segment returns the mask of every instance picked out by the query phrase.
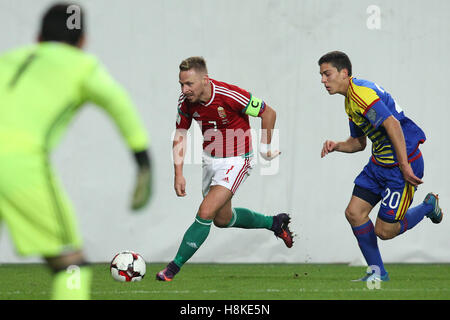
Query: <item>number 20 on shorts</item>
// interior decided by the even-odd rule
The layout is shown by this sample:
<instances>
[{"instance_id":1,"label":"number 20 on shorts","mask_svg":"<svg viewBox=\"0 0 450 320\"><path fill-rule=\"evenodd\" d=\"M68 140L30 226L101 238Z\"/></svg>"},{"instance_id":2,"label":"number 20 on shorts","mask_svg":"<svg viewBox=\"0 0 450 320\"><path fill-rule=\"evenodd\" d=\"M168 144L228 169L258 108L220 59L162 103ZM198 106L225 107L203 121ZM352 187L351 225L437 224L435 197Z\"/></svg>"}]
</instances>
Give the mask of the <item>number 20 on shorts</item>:
<instances>
[{"instance_id":1,"label":"number 20 on shorts","mask_svg":"<svg viewBox=\"0 0 450 320\"><path fill-rule=\"evenodd\" d=\"M401 197L401 193L397 191L393 192L388 188L387 187L385 191L386 195L383 198L381 204L386 207L390 207L392 209L396 209L398 206L400 202Z\"/></svg>"}]
</instances>

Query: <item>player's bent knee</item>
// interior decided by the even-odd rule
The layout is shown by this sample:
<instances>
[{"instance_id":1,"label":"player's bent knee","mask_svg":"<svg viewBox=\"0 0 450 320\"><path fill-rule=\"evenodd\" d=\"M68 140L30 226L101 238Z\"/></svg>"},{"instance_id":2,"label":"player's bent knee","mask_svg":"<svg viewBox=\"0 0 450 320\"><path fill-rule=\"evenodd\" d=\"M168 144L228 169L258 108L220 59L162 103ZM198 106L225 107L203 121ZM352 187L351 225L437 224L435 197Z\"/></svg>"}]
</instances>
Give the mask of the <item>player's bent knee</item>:
<instances>
[{"instance_id":1,"label":"player's bent knee","mask_svg":"<svg viewBox=\"0 0 450 320\"><path fill-rule=\"evenodd\" d=\"M384 240L388 240L394 238L399 234L400 228L399 224L397 223L392 223L386 222L378 218L375 227L375 233L378 237L379 239Z\"/></svg>"},{"instance_id":2,"label":"player's bent knee","mask_svg":"<svg viewBox=\"0 0 450 320\"><path fill-rule=\"evenodd\" d=\"M216 213L214 209L207 205L201 204L203 205L200 205L197 215L201 218L207 220L214 220L216 215Z\"/></svg>"},{"instance_id":3,"label":"player's bent knee","mask_svg":"<svg viewBox=\"0 0 450 320\"><path fill-rule=\"evenodd\" d=\"M392 232L392 231L380 228L375 228L375 233L379 239L384 240L388 240L393 238L397 235Z\"/></svg>"},{"instance_id":4,"label":"player's bent knee","mask_svg":"<svg viewBox=\"0 0 450 320\"><path fill-rule=\"evenodd\" d=\"M80 251L75 251L77 252L73 252L54 257L45 257L45 261L46 260L49 267L55 272L57 272L65 270L71 266L76 265L76 266L80 266L87 265L87 263L82 252Z\"/></svg>"},{"instance_id":5,"label":"player's bent knee","mask_svg":"<svg viewBox=\"0 0 450 320\"><path fill-rule=\"evenodd\" d=\"M347 207L345 211L345 216L347 220L352 226L356 226L360 223L361 217L361 215L354 211L349 208L351 207Z\"/></svg>"},{"instance_id":6,"label":"player's bent knee","mask_svg":"<svg viewBox=\"0 0 450 320\"><path fill-rule=\"evenodd\" d=\"M222 219L216 217L213 222L216 227L221 228L226 228L228 226L229 222L230 221L224 221L226 220Z\"/></svg>"},{"instance_id":7,"label":"player's bent knee","mask_svg":"<svg viewBox=\"0 0 450 320\"><path fill-rule=\"evenodd\" d=\"M349 209L348 207L345 211L345 216L347 220L351 223L352 217L352 213Z\"/></svg>"}]
</instances>

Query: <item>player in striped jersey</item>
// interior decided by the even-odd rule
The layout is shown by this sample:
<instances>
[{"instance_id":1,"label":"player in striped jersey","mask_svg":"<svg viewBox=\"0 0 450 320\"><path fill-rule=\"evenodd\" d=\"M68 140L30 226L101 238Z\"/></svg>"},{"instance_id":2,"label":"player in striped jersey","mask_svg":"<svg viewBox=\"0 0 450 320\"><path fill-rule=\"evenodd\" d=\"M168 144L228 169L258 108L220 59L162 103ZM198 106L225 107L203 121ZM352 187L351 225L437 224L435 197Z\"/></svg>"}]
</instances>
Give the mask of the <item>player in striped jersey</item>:
<instances>
[{"instance_id":1,"label":"player in striped jersey","mask_svg":"<svg viewBox=\"0 0 450 320\"><path fill-rule=\"evenodd\" d=\"M354 153L365 149L367 137L372 141L372 156L365 168L356 179L352 197L345 213L364 256L372 271L359 280L390 280L384 266L377 244L377 236L383 240L391 239L414 227L426 216L434 223L440 223L443 215L438 203L438 196L430 192L423 202L416 207L410 208L417 186L423 182L424 161L419 147L426 139L424 132L410 119L406 115L389 93L375 83L352 77L352 68L350 60L344 52L334 51L323 55L318 62L323 84L330 95L338 93L345 96L345 109L349 118L350 136L346 141L338 142L328 140L324 143L321 154L322 157L333 151ZM372 208L381 201L375 228L369 217Z\"/></svg>"},{"instance_id":2,"label":"player in striped jersey","mask_svg":"<svg viewBox=\"0 0 450 320\"><path fill-rule=\"evenodd\" d=\"M267 216L245 208L232 207L232 199L238 188L250 174L252 168L253 151L252 149L249 116L260 117L263 131L260 148L261 156L270 161L279 155L279 150L272 151L270 145L276 118L276 112L263 101L238 87L209 78L205 60L201 57L192 57L183 61L180 65L179 81L182 92L179 101L175 136L173 145L174 155L175 181L174 185L177 196L184 197L186 183L183 173L183 162L186 149L186 133L194 119L200 125L204 139L203 148L203 199L193 223L186 232L174 260L169 263L166 268L156 275L156 280L171 281L186 261L191 258L208 236L212 223L221 228L237 227L235 228L254 229L261 228L273 231L276 236L282 238L288 248L292 247L293 241L288 225L291 219L285 212L274 216Z\"/></svg>"}]
</instances>

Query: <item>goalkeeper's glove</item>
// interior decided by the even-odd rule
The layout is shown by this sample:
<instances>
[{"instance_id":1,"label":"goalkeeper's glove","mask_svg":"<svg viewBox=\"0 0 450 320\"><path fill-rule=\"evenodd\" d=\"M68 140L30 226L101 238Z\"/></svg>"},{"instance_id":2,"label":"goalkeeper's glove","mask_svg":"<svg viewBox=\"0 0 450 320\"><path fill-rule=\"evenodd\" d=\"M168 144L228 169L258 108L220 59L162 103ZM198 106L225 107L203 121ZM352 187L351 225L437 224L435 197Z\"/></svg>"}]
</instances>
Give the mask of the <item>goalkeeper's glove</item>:
<instances>
[{"instance_id":1,"label":"goalkeeper's glove","mask_svg":"<svg viewBox=\"0 0 450 320\"><path fill-rule=\"evenodd\" d=\"M151 197L152 193L152 188L153 184L151 163L150 158L147 151L143 151L137 152L134 155L138 165L138 171L136 180L136 184L134 189L131 206L133 210L138 210L144 208L148 203Z\"/></svg>"}]
</instances>

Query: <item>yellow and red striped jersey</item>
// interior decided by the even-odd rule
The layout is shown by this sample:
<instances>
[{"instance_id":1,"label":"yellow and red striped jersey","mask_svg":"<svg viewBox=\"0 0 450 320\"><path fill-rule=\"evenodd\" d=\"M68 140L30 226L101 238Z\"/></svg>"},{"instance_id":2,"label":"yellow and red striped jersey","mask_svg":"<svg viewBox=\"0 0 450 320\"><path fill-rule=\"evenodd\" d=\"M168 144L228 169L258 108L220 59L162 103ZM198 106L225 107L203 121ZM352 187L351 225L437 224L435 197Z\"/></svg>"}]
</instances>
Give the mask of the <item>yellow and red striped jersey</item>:
<instances>
[{"instance_id":1,"label":"yellow and red striped jersey","mask_svg":"<svg viewBox=\"0 0 450 320\"><path fill-rule=\"evenodd\" d=\"M368 81L351 77L349 81L349 86L345 102L345 109L350 121L350 131L352 137L359 137L365 135L372 141L372 160L377 164L383 166L393 166L397 165L397 158L392 144L387 133L381 124L392 115L400 122L404 133L407 151L409 161L412 162L420 156L419 145L426 140L425 134L420 127L415 124L412 120L405 116L403 111L389 93L375 83Z\"/></svg>"}]
</instances>

